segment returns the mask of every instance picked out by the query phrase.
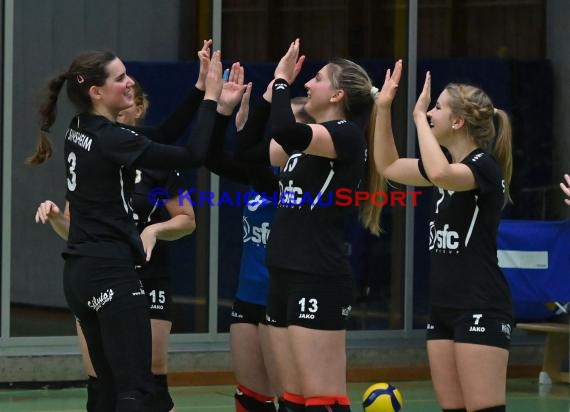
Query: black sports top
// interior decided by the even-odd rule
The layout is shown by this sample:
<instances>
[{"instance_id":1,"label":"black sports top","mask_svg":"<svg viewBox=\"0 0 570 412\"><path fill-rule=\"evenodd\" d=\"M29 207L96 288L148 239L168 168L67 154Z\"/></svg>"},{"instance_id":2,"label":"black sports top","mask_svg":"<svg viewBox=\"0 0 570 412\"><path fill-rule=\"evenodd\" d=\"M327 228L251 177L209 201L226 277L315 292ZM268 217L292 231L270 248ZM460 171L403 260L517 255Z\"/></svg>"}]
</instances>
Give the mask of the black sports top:
<instances>
[{"instance_id":1,"label":"black sports top","mask_svg":"<svg viewBox=\"0 0 570 412\"><path fill-rule=\"evenodd\" d=\"M480 149L476 149L460 162L470 167L479 187L470 191L455 192L436 187L434 199L434 213L429 225L429 249L431 257L431 303L435 306L454 308L485 309L497 309L511 312L511 300L509 287L503 274L498 265L496 239L500 216L504 201L504 183L499 166L494 157ZM419 163L420 172L427 179L421 159Z\"/></svg>"},{"instance_id":2,"label":"black sports top","mask_svg":"<svg viewBox=\"0 0 570 412\"><path fill-rule=\"evenodd\" d=\"M333 159L296 152L290 156L280 175L280 194L279 203L273 223L267 250L267 265L282 268L324 275L351 274L352 270L345 252L345 225L351 214L354 206L339 206L335 200L335 194L338 189L356 190L364 177L366 158L366 144L363 132L355 123L345 120L337 120L321 123L330 133L338 157ZM282 121L284 117L294 120L291 109L288 87L283 88L284 81L280 81L279 88L274 87L270 123L272 135L280 133L280 129L287 133L293 133L300 124L279 128L274 123ZM285 116L275 120L274 114L279 114L287 112Z\"/></svg>"},{"instance_id":3,"label":"black sports top","mask_svg":"<svg viewBox=\"0 0 570 412\"><path fill-rule=\"evenodd\" d=\"M114 123L106 118L88 113L82 113L73 118L65 137L64 154L66 163L67 189L66 197L70 206L71 220L67 246L64 251L64 256L71 254L78 255L126 259L132 259L139 264L145 260L142 244L132 216L131 196L135 180L135 168L167 169L196 167L202 164L205 158L215 119L216 101L204 100L200 105L198 116L193 132L194 136L186 147L176 147L156 143L135 131Z\"/></svg>"}]
</instances>

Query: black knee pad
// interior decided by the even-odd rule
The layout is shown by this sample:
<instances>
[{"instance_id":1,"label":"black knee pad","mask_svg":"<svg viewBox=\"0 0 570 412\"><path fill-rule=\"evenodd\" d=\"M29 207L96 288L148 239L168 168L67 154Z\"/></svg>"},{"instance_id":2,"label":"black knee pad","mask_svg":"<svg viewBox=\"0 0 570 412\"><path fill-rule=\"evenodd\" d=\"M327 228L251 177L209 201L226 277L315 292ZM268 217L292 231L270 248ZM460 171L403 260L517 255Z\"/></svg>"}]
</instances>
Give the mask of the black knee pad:
<instances>
[{"instance_id":1,"label":"black knee pad","mask_svg":"<svg viewBox=\"0 0 570 412\"><path fill-rule=\"evenodd\" d=\"M169 392L168 388L167 379L166 375L153 375L155 384L155 391L153 395L148 398L145 404L144 412L168 412L175 406Z\"/></svg>"},{"instance_id":2,"label":"black knee pad","mask_svg":"<svg viewBox=\"0 0 570 412\"><path fill-rule=\"evenodd\" d=\"M284 399L283 398L279 398L278 401L278 405L277 412L287 412L287 410Z\"/></svg>"},{"instance_id":3,"label":"black knee pad","mask_svg":"<svg viewBox=\"0 0 570 412\"><path fill-rule=\"evenodd\" d=\"M304 411L311 412L349 412L351 411L350 406L346 405L342 405L337 404L333 405L317 405L307 406Z\"/></svg>"},{"instance_id":4,"label":"black knee pad","mask_svg":"<svg viewBox=\"0 0 570 412\"><path fill-rule=\"evenodd\" d=\"M347 396L325 396L323 397L310 397L305 399L305 411L310 412L351 412L350 402Z\"/></svg>"},{"instance_id":5,"label":"black knee pad","mask_svg":"<svg viewBox=\"0 0 570 412\"><path fill-rule=\"evenodd\" d=\"M500 405L492 407L483 409L481 409L474 412L505 412L506 410L506 406L504 405Z\"/></svg>"},{"instance_id":6,"label":"black knee pad","mask_svg":"<svg viewBox=\"0 0 570 412\"><path fill-rule=\"evenodd\" d=\"M153 393L142 393L138 391L129 391L127 392L122 392L117 395L117 400L115 408L115 412L141 412L145 411L145 404L148 403Z\"/></svg>"},{"instance_id":7,"label":"black knee pad","mask_svg":"<svg viewBox=\"0 0 570 412\"><path fill-rule=\"evenodd\" d=\"M239 384L234 396L236 411L241 412L276 412L275 406L272 398L256 393Z\"/></svg>"},{"instance_id":8,"label":"black knee pad","mask_svg":"<svg viewBox=\"0 0 570 412\"><path fill-rule=\"evenodd\" d=\"M285 398L282 402L282 406L284 407L284 411L287 412L305 412L305 406L303 402L301 405L301 403L286 399Z\"/></svg>"},{"instance_id":9,"label":"black knee pad","mask_svg":"<svg viewBox=\"0 0 570 412\"><path fill-rule=\"evenodd\" d=\"M86 408L87 412L106 412L115 410L116 396L113 383L110 377L106 378L98 378L90 376L89 375L87 387L87 401Z\"/></svg>"}]
</instances>

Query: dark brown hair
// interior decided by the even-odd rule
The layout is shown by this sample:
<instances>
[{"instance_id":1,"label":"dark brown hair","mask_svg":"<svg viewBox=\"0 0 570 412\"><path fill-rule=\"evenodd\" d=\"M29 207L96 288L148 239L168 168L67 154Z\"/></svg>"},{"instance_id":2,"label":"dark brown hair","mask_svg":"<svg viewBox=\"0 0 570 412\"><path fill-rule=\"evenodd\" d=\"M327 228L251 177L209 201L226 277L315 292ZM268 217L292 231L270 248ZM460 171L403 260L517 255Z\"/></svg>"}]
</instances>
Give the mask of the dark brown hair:
<instances>
[{"instance_id":1,"label":"dark brown hair","mask_svg":"<svg viewBox=\"0 0 570 412\"><path fill-rule=\"evenodd\" d=\"M116 58L115 54L109 51L84 51L74 59L68 70L57 75L50 79L40 105L39 111L40 119L40 132L35 153L27 159L27 163L35 165L40 164L50 158L53 152L52 144L49 138L50 129L56 120L57 112L57 101L64 82L67 82L66 88L67 96L79 112L92 110L92 104L89 94L90 86L103 86L108 76L107 65Z\"/></svg>"}]
</instances>

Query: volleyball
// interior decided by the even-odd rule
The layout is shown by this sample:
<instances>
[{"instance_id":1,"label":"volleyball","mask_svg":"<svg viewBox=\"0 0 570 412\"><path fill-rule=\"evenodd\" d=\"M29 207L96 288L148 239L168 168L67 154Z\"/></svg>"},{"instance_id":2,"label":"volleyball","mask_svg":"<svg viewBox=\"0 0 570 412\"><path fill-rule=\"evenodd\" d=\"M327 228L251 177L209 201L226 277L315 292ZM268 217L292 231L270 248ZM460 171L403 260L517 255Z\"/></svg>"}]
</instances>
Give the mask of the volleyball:
<instances>
[{"instance_id":1,"label":"volleyball","mask_svg":"<svg viewBox=\"0 0 570 412\"><path fill-rule=\"evenodd\" d=\"M365 412L395 412L400 411L403 405L403 399L399 390L393 386L387 383L375 383L366 390L363 395L362 402L363 408Z\"/></svg>"}]
</instances>

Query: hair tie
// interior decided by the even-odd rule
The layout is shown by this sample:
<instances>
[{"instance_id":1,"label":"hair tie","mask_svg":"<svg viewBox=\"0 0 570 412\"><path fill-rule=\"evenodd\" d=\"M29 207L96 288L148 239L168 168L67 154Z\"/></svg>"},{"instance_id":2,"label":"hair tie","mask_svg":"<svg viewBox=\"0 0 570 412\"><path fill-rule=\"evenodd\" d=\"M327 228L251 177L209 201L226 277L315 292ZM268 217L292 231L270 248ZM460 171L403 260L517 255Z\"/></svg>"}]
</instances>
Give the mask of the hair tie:
<instances>
[{"instance_id":1,"label":"hair tie","mask_svg":"<svg viewBox=\"0 0 570 412\"><path fill-rule=\"evenodd\" d=\"M370 90L370 94L373 99L375 99L379 93L379 89L377 88L378 87L372 86Z\"/></svg>"},{"instance_id":2,"label":"hair tie","mask_svg":"<svg viewBox=\"0 0 570 412\"><path fill-rule=\"evenodd\" d=\"M81 84L82 83L85 81L84 77L82 75L78 74L76 77L77 83Z\"/></svg>"}]
</instances>

